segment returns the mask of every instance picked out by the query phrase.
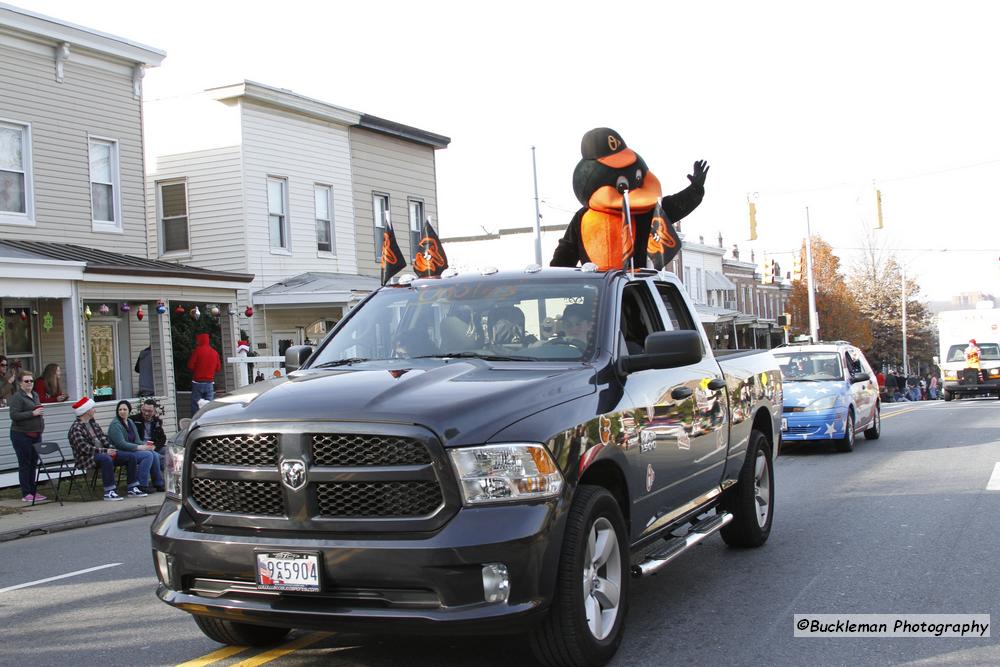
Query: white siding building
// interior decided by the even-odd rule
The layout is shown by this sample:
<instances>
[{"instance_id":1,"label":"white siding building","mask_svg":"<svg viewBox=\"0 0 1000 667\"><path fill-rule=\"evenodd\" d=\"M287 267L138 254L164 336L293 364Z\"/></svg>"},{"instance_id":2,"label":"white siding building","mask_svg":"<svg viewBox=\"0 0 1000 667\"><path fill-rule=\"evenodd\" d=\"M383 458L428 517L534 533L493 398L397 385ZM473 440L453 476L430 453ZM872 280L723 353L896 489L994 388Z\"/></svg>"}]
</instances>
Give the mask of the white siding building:
<instances>
[{"instance_id":1,"label":"white siding building","mask_svg":"<svg viewBox=\"0 0 1000 667\"><path fill-rule=\"evenodd\" d=\"M282 354L289 345L319 340L344 311L378 285L376 237L381 224L373 217L373 195L386 198L402 250L410 253L407 215L419 202L419 210L433 216L437 209L434 149L446 147L450 139L268 86L247 81L185 97L151 101L145 107L150 158L147 225L151 255L164 260L256 274L253 284L240 297L239 315L250 305L255 310L253 318L241 317L240 325L261 355Z\"/></svg>"}]
</instances>

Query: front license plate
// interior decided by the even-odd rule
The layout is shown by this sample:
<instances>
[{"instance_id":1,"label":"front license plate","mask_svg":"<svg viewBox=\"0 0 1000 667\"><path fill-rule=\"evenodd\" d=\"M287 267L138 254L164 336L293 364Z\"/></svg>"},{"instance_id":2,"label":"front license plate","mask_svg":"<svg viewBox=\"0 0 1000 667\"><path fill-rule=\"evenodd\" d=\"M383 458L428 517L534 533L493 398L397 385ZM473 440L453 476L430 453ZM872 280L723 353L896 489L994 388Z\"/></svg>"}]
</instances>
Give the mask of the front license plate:
<instances>
[{"instance_id":1,"label":"front license plate","mask_svg":"<svg viewBox=\"0 0 1000 667\"><path fill-rule=\"evenodd\" d=\"M781 425L781 430L785 433L788 429L787 418L782 418Z\"/></svg>"},{"instance_id":2,"label":"front license plate","mask_svg":"<svg viewBox=\"0 0 1000 667\"><path fill-rule=\"evenodd\" d=\"M319 571L319 556L315 553L303 553L278 552L274 553L257 553L257 588L263 590L297 591L302 592L319 592L320 588Z\"/></svg>"}]
</instances>

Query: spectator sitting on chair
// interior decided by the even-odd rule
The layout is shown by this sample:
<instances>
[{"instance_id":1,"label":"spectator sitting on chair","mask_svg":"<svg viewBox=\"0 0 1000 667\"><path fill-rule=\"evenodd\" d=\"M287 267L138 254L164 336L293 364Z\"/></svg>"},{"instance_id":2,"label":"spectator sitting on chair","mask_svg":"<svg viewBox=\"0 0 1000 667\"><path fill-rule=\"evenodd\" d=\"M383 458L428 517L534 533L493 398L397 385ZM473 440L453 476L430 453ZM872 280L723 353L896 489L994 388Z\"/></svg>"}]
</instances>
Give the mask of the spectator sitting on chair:
<instances>
[{"instance_id":1,"label":"spectator sitting on chair","mask_svg":"<svg viewBox=\"0 0 1000 667\"><path fill-rule=\"evenodd\" d=\"M113 418L108 430L108 435L113 447L119 450L119 455L126 453L136 458L138 470L139 487L128 489L128 496L144 496L151 492L148 482L151 475L157 491L164 491L165 487L157 454L153 442L140 440L138 430L133 422L128 418L131 411L131 404L125 400L121 400L116 406L116 417Z\"/></svg>"},{"instance_id":2,"label":"spectator sitting on chair","mask_svg":"<svg viewBox=\"0 0 1000 667\"><path fill-rule=\"evenodd\" d=\"M158 405L154 399L145 399L140 406L140 413L130 417L134 424L139 436L140 441L153 443L155 452L159 455L161 470L165 465L165 451L166 437L161 418L157 415Z\"/></svg>"},{"instance_id":3,"label":"spectator sitting on chair","mask_svg":"<svg viewBox=\"0 0 1000 667\"><path fill-rule=\"evenodd\" d=\"M108 439L95 419L96 407L94 401L87 396L72 405L76 418L69 430L68 437L77 466L87 473L99 465L101 472L105 501L121 501L125 499L117 494L114 468L118 465L125 465L127 472L127 485L130 490L139 486L136 480L137 462L135 457L127 456L110 446Z\"/></svg>"}]
</instances>

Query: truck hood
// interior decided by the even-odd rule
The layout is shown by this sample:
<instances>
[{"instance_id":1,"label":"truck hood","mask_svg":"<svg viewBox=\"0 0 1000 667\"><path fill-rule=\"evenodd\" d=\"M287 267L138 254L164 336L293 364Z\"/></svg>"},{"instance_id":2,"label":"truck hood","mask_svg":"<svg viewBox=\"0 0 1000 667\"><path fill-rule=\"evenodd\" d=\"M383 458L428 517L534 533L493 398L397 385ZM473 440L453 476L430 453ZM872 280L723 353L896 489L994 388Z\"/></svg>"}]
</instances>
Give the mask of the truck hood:
<instances>
[{"instance_id":1,"label":"truck hood","mask_svg":"<svg viewBox=\"0 0 1000 667\"><path fill-rule=\"evenodd\" d=\"M323 421L384 422L422 425L434 431L445 445L461 445L485 442L504 427L537 412L596 391L594 368L582 365L492 363L476 359L464 360L419 360L408 362L412 367L402 366L397 362L369 362L357 367L325 370L301 370L289 377L249 386L213 401L199 412L192 427L263 421Z\"/></svg>"}]
</instances>

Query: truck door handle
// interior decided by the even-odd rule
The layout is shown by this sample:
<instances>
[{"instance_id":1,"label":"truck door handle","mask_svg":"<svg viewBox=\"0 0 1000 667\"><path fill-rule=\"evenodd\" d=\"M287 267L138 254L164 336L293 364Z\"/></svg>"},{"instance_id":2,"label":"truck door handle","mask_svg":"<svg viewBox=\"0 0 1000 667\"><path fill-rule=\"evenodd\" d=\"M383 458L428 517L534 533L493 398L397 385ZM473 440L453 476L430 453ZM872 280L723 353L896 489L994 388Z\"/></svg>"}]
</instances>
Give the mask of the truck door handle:
<instances>
[{"instance_id":1,"label":"truck door handle","mask_svg":"<svg viewBox=\"0 0 1000 667\"><path fill-rule=\"evenodd\" d=\"M671 398L675 400L683 400L691 396L693 392L691 388L684 386L680 386L674 388L671 393Z\"/></svg>"},{"instance_id":2,"label":"truck door handle","mask_svg":"<svg viewBox=\"0 0 1000 667\"><path fill-rule=\"evenodd\" d=\"M722 379L717 378L712 380L707 384L707 388L712 391L717 391L722 389L726 387L726 382Z\"/></svg>"}]
</instances>

